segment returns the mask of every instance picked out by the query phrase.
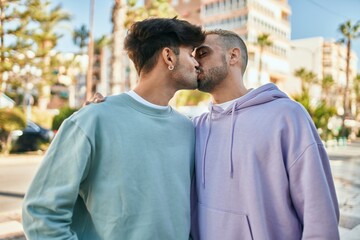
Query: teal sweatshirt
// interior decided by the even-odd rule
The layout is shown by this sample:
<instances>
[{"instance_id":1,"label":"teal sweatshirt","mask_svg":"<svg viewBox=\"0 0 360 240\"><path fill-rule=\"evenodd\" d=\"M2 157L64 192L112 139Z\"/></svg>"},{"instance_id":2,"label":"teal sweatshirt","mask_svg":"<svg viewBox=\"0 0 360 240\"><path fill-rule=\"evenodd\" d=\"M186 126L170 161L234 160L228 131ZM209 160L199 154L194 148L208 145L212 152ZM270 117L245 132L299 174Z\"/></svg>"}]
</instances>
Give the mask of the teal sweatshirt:
<instances>
[{"instance_id":1,"label":"teal sweatshirt","mask_svg":"<svg viewBox=\"0 0 360 240\"><path fill-rule=\"evenodd\" d=\"M139 103L126 94L107 97L106 102L85 107L73 115L64 122L52 143L25 197L23 205L23 226L28 239L79 239L154 240L189 239L190 225L190 188L194 167L194 129L190 120L170 108L165 110L152 108Z\"/></svg>"}]
</instances>

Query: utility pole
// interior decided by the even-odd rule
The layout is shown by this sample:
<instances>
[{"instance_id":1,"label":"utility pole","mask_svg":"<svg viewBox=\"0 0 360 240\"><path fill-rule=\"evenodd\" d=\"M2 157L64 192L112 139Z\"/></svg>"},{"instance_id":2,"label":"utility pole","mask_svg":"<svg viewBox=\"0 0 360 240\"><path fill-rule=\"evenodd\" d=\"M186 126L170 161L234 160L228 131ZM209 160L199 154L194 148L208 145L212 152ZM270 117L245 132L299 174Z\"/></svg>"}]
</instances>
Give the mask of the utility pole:
<instances>
[{"instance_id":1,"label":"utility pole","mask_svg":"<svg viewBox=\"0 0 360 240\"><path fill-rule=\"evenodd\" d=\"M89 100L92 96L93 95L92 91L93 83L93 60L94 50L93 31L94 9L95 1L96 0L89 0L91 1L90 5L90 9L89 26L90 24L89 33L88 52L88 66L87 70L86 87L86 93L85 100Z\"/></svg>"}]
</instances>

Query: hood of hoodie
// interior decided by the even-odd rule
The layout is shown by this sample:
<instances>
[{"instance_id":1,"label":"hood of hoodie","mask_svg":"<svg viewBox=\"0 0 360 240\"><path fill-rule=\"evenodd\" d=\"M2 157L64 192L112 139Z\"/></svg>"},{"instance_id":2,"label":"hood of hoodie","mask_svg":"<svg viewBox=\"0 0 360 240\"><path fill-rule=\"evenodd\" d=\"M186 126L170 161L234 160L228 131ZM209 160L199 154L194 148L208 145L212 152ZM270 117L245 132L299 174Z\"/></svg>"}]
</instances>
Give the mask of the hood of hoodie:
<instances>
[{"instance_id":1,"label":"hood of hoodie","mask_svg":"<svg viewBox=\"0 0 360 240\"><path fill-rule=\"evenodd\" d=\"M249 92L243 96L239 98L232 104L228 108L224 109L215 105L210 102L209 108L212 117L218 118L219 117L233 114L233 113L242 109L257 105L263 104L281 98L289 98L284 92L280 91L276 85L272 83L268 83L260 87Z\"/></svg>"},{"instance_id":2,"label":"hood of hoodie","mask_svg":"<svg viewBox=\"0 0 360 240\"><path fill-rule=\"evenodd\" d=\"M263 104L269 102L282 98L289 98L286 94L279 90L275 84L270 83L262 86L249 92L243 96L238 99L227 108L224 110L220 107L210 103L209 110L210 112L206 114L209 125L208 132L207 132L203 151L202 158L202 184L205 188L206 174L205 170L207 150L209 138L211 134L212 120L227 116L231 116L231 124L229 127L229 134L230 142L228 158L229 170L230 177L233 177L234 170L233 167L233 150L234 128L234 114L238 111L250 107Z\"/></svg>"}]
</instances>

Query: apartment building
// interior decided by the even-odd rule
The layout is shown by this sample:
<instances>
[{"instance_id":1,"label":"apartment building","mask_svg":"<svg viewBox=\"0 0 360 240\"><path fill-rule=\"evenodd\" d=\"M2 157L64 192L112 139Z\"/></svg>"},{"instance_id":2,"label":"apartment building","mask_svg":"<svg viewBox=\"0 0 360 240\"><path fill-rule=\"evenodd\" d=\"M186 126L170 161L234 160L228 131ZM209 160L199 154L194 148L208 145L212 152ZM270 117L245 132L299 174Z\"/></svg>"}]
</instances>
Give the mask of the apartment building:
<instances>
[{"instance_id":1,"label":"apartment building","mask_svg":"<svg viewBox=\"0 0 360 240\"><path fill-rule=\"evenodd\" d=\"M333 94L327 97L330 102L339 109L339 115L343 111L342 100L342 95L346 82L346 63L347 51L346 46L340 44L333 40L327 40L321 37L301 39L291 41L291 49L289 53L289 59L292 73L301 68L303 68L314 73L320 82L325 76L331 76L334 80ZM355 52L351 51L350 57L349 74L349 89L353 89L353 81L357 74L357 68L358 58ZM310 90L315 102L320 98L322 93L320 85L318 87L314 87ZM296 92L300 92L301 82L299 78L292 76L293 87L292 91ZM354 96L350 95L350 99L354 102ZM355 110L354 103L351 110Z\"/></svg>"},{"instance_id":2,"label":"apartment building","mask_svg":"<svg viewBox=\"0 0 360 240\"><path fill-rule=\"evenodd\" d=\"M285 87L287 83L290 72L290 67L287 57L290 47L291 28L290 21L291 10L287 0L202 0L200 14L202 23L206 29L213 29L220 28L234 31L240 35L247 43L249 55L249 63L244 77L244 81L247 87L255 87L270 82L278 84L280 88L286 91ZM264 33L269 34L272 42L272 46L265 48L263 54L260 53L260 48L257 44L257 37ZM260 60L262 63L262 71L259 73Z\"/></svg>"},{"instance_id":3,"label":"apartment building","mask_svg":"<svg viewBox=\"0 0 360 240\"><path fill-rule=\"evenodd\" d=\"M175 10L179 13L179 17L180 19L184 19L192 23L197 25L201 25L202 24L200 16L201 6L201 0L171 0L171 3Z\"/></svg>"}]
</instances>

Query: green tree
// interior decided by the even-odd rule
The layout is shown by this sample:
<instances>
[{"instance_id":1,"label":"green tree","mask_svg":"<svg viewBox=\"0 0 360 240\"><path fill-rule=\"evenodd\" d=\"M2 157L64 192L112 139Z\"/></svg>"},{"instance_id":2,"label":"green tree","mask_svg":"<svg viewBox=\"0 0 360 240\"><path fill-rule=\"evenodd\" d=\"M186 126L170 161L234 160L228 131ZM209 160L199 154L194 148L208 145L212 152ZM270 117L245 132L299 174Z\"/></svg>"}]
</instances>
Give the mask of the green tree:
<instances>
[{"instance_id":1,"label":"green tree","mask_svg":"<svg viewBox=\"0 0 360 240\"><path fill-rule=\"evenodd\" d=\"M52 129L54 130L58 130L60 127L63 121L67 118L71 116L74 112L78 110L78 109L68 107L68 106L61 108L59 114L57 115L53 118Z\"/></svg>"},{"instance_id":2,"label":"green tree","mask_svg":"<svg viewBox=\"0 0 360 240\"><path fill-rule=\"evenodd\" d=\"M303 105L306 110L307 110L313 121L315 125L318 130L321 129L319 133L320 135L323 140L327 140L332 133L328 128L328 124L329 120L332 116L336 115L336 108L332 106L327 105L325 101L324 100L320 100L316 105L311 104L311 99L309 93L310 92L302 92L302 93L294 97L294 100L298 102Z\"/></svg>"},{"instance_id":3,"label":"green tree","mask_svg":"<svg viewBox=\"0 0 360 240\"><path fill-rule=\"evenodd\" d=\"M82 24L79 28L74 29L73 34L73 43L77 46L79 47L81 55L83 52L84 54L84 48L87 46L88 42L89 35L89 31L86 26L86 25Z\"/></svg>"},{"instance_id":4,"label":"green tree","mask_svg":"<svg viewBox=\"0 0 360 240\"><path fill-rule=\"evenodd\" d=\"M178 92L176 96L176 106L197 106L200 102L207 101L210 99L210 95L207 93L202 92L197 90L182 90Z\"/></svg>"},{"instance_id":5,"label":"green tree","mask_svg":"<svg viewBox=\"0 0 360 240\"><path fill-rule=\"evenodd\" d=\"M125 33L125 26L126 12L128 8L126 0L115 0L112 10L112 18L111 18L113 26L112 33L112 42L111 46L112 50L111 63L111 82L110 87L112 93L117 93L124 92L126 88L125 83L125 67L123 55L123 48Z\"/></svg>"},{"instance_id":6,"label":"green tree","mask_svg":"<svg viewBox=\"0 0 360 240\"><path fill-rule=\"evenodd\" d=\"M128 1L128 10L126 13L126 17L124 25L128 29L134 22L138 21L143 20L150 17L160 17L169 18L177 16L178 14L172 6L171 7L170 1L166 0L154 0L146 1L145 0L146 4L142 6L138 6L136 5L137 1L135 0L132 0Z\"/></svg>"},{"instance_id":7,"label":"green tree","mask_svg":"<svg viewBox=\"0 0 360 240\"><path fill-rule=\"evenodd\" d=\"M354 80L354 84L353 88L355 96L356 110L356 116L358 120L360 116L359 117L360 111L360 74L358 74Z\"/></svg>"},{"instance_id":8,"label":"green tree","mask_svg":"<svg viewBox=\"0 0 360 240\"><path fill-rule=\"evenodd\" d=\"M100 53L103 51L104 47L108 46L110 43L110 39L106 36L104 35L96 39L95 40L94 49L94 53L97 54L103 55Z\"/></svg>"},{"instance_id":9,"label":"green tree","mask_svg":"<svg viewBox=\"0 0 360 240\"><path fill-rule=\"evenodd\" d=\"M138 6L136 0L114 0L114 4L112 10L112 21L113 27L111 44L112 48L112 53L111 66L112 71L111 76L111 92L114 93L122 92L131 88L130 81L125 81L125 69L123 49L123 42L126 30L128 28L136 21L143 20L150 17L174 17L178 14L172 7L168 0L158 0L144 1L147 3L142 6Z\"/></svg>"},{"instance_id":10,"label":"green tree","mask_svg":"<svg viewBox=\"0 0 360 240\"><path fill-rule=\"evenodd\" d=\"M332 99L332 89L335 83L334 79L333 79L332 75L326 75L321 81L322 94L322 98L326 103L328 105L332 104L331 97Z\"/></svg>"},{"instance_id":11,"label":"green tree","mask_svg":"<svg viewBox=\"0 0 360 240\"><path fill-rule=\"evenodd\" d=\"M74 54L72 58L64 59L61 60L60 63L62 67L63 71L60 73L70 78L71 82L68 87L69 93L69 103L70 107L74 107L76 104L76 96L77 90L76 92L77 84L77 78L76 80L74 69L78 69L80 68L80 64L78 60L80 56L86 53L85 49L88 45L89 41L90 30L83 24L79 28L75 28L72 33L72 39L74 44L79 47L79 51L75 53Z\"/></svg>"},{"instance_id":12,"label":"green tree","mask_svg":"<svg viewBox=\"0 0 360 240\"><path fill-rule=\"evenodd\" d=\"M96 83L100 83L101 77L101 70L105 67L106 63L106 59L104 57L104 48L110 44L110 41L108 37L104 35L99 38L95 39L94 44L94 66L93 79L95 79ZM96 90L95 88L96 84L94 82L93 89Z\"/></svg>"},{"instance_id":13,"label":"green tree","mask_svg":"<svg viewBox=\"0 0 360 240\"><path fill-rule=\"evenodd\" d=\"M301 89L303 93L305 92L309 92L311 85L319 83L315 73L312 72L305 69L306 68L301 68L297 70L295 70L294 74L295 76L300 78L301 80Z\"/></svg>"},{"instance_id":14,"label":"green tree","mask_svg":"<svg viewBox=\"0 0 360 240\"><path fill-rule=\"evenodd\" d=\"M54 70L58 68L57 62L57 57L54 53L54 51L58 41L62 36L56 32L61 23L65 21L69 21L71 18L70 14L63 10L60 4L50 9L51 2L48 0L28 0L26 4L34 25L34 30L33 39L36 45L36 57L38 60L37 66L41 71L41 81L39 81L37 85L39 94L39 103L41 108L46 108L46 106L50 96L50 92L45 90L46 89L57 81L57 77L54 73Z\"/></svg>"},{"instance_id":15,"label":"green tree","mask_svg":"<svg viewBox=\"0 0 360 240\"><path fill-rule=\"evenodd\" d=\"M332 133L327 127L329 120L332 116L336 115L336 109L334 106L327 104L326 99L321 99L315 104L311 102L311 97L309 91L311 87L320 83L314 73L303 68L300 68L294 72L294 75L301 79L301 93L296 96L294 96L294 100L302 104L309 114L318 130L321 129L319 133L323 140L327 140ZM332 85L333 81L332 77L326 76L321 82L321 86L323 87L323 91L328 91Z\"/></svg>"},{"instance_id":16,"label":"green tree","mask_svg":"<svg viewBox=\"0 0 360 240\"><path fill-rule=\"evenodd\" d=\"M24 1L14 0L2 1L0 3L0 92L5 92L7 83L15 86L20 85L18 75L13 70L14 66L18 69L26 63L29 62L27 58L28 54L25 53L30 50L32 44L31 39L32 33L28 28L30 16L25 7Z\"/></svg>"},{"instance_id":17,"label":"green tree","mask_svg":"<svg viewBox=\"0 0 360 240\"><path fill-rule=\"evenodd\" d=\"M350 22L350 20L343 23L339 25L338 31L344 36L339 41L346 44L347 51L346 60L346 81L343 98L343 104L344 112L342 116L342 131L341 136L345 136L345 120L349 112L349 104L348 97L349 93L350 69L351 50L351 46L352 40L353 40L359 37L360 37L360 21L353 25L351 20Z\"/></svg>"},{"instance_id":18,"label":"green tree","mask_svg":"<svg viewBox=\"0 0 360 240\"><path fill-rule=\"evenodd\" d=\"M270 39L270 34L263 33L259 35L258 34L257 40L255 44L255 45L259 46L260 51L259 60L258 77L258 84L261 85L261 75L263 62L262 61L263 54L266 47L269 47L273 45L273 43Z\"/></svg>"},{"instance_id":19,"label":"green tree","mask_svg":"<svg viewBox=\"0 0 360 240\"><path fill-rule=\"evenodd\" d=\"M11 142L12 138L11 133L12 131L22 129L26 127L26 123L24 114L19 110L18 109L2 108L4 109L0 109L0 141L1 145L0 146L1 152L7 154L10 152L11 148Z\"/></svg>"}]
</instances>

